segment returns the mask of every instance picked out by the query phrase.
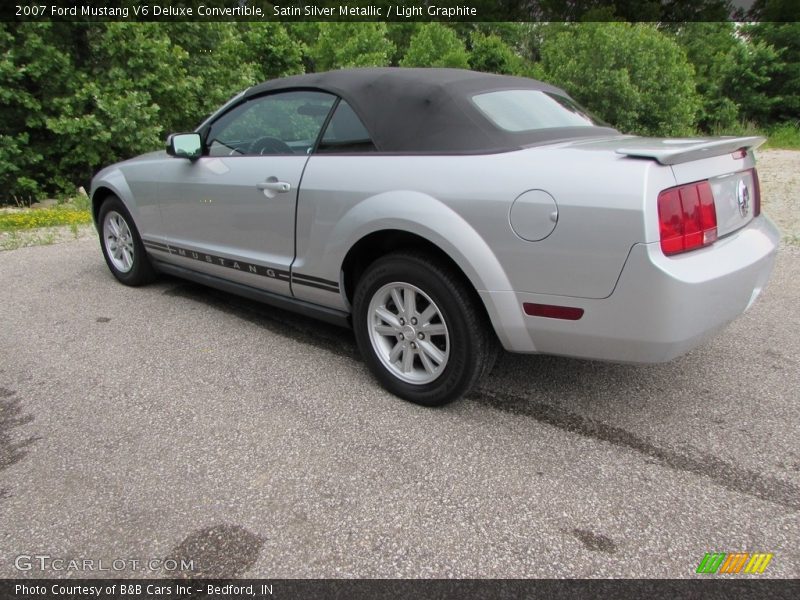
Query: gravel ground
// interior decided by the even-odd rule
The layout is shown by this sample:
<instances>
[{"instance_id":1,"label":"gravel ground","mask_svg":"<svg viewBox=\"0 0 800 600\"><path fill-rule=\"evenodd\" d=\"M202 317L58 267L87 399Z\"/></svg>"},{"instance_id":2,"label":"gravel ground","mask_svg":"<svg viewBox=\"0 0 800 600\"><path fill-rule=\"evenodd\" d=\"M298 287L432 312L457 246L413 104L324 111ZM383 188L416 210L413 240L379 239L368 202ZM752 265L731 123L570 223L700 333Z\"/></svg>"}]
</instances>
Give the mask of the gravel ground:
<instances>
[{"instance_id":1,"label":"gravel ground","mask_svg":"<svg viewBox=\"0 0 800 600\"><path fill-rule=\"evenodd\" d=\"M800 151L786 150L765 150L758 151L756 156L760 182L763 207L764 212L769 215L780 229L783 237L783 241L795 245L800 245Z\"/></svg>"},{"instance_id":2,"label":"gravel ground","mask_svg":"<svg viewBox=\"0 0 800 600\"><path fill-rule=\"evenodd\" d=\"M550 357L506 355L472 396L436 411L400 401L379 388L359 359L351 333L171 278L138 290L119 285L108 272L95 239L0 253L0 295L0 523L0 578L43 574L17 571L12 560L21 553L110 561L175 557L196 561L194 574L273 577L690 577L706 551L764 551L776 554L765 577L800 577L800 452L799 409L800 249L785 246L770 285L757 304L711 343L669 364L648 366L617 365ZM126 566L122 576L164 575ZM46 575L76 577L79 573L46 571Z\"/></svg>"}]
</instances>

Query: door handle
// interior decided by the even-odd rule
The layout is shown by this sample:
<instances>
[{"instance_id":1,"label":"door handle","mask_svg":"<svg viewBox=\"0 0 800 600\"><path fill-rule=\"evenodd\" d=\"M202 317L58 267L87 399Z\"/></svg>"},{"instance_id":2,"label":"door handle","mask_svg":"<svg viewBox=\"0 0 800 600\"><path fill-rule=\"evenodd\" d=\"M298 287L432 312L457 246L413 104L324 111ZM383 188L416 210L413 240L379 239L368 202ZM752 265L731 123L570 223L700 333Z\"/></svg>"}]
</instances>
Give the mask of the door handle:
<instances>
[{"instance_id":1,"label":"door handle","mask_svg":"<svg viewBox=\"0 0 800 600\"><path fill-rule=\"evenodd\" d=\"M290 191L291 187L289 183L287 182L278 181L276 177L271 177L263 182L257 183L256 186L259 190L264 190L276 192L280 193L284 193Z\"/></svg>"}]
</instances>

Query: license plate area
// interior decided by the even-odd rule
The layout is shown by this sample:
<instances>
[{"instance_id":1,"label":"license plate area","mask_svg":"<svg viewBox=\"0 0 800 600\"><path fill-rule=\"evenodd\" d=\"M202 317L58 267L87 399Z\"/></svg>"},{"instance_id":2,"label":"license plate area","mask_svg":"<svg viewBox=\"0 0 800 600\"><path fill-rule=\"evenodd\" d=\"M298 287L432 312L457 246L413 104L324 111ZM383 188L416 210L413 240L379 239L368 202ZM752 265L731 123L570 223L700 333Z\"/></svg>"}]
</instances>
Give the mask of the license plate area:
<instances>
[{"instance_id":1,"label":"license plate area","mask_svg":"<svg viewBox=\"0 0 800 600\"><path fill-rule=\"evenodd\" d=\"M719 237L744 227L753 217L757 193L754 174L752 169L749 169L709 179L714 198L717 217L717 227Z\"/></svg>"}]
</instances>

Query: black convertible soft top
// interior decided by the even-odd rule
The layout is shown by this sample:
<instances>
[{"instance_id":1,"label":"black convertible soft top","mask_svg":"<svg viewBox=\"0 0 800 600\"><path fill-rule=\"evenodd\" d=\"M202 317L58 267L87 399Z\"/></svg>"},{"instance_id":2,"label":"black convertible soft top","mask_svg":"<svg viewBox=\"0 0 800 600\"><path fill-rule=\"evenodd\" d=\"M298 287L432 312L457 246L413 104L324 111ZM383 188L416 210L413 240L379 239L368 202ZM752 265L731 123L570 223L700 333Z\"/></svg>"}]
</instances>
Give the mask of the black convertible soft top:
<instances>
[{"instance_id":1,"label":"black convertible soft top","mask_svg":"<svg viewBox=\"0 0 800 600\"><path fill-rule=\"evenodd\" d=\"M359 116L370 133L378 151L404 153L484 153L506 151L553 140L613 134L615 130L604 127L565 127L518 132L506 131L493 124L472 102L471 97L477 93L514 89L538 90L569 98L565 92L544 82L526 78L483 73L459 69L431 68L388 68L347 69L286 77L265 82L247 90L241 100L268 93L296 89L312 89L330 92L345 99Z\"/></svg>"}]
</instances>

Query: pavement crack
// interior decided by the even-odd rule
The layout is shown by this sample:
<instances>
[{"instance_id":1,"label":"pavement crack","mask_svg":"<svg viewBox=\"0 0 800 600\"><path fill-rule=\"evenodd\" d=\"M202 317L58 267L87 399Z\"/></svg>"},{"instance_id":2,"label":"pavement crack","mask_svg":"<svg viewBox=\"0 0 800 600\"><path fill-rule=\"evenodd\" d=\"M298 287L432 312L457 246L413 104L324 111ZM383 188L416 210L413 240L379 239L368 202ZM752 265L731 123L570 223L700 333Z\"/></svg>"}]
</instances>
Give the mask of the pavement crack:
<instances>
[{"instance_id":1,"label":"pavement crack","mask_svg":"<svg viewBox=\"0 0 800 600\"><path fill-rule=\"evenodd\" d=\"M728 490L749 495L796 510L800 508L800 487L772 476L733 465L711 454L695 449L687 453L659 446L624 429L573 413L552 405L509 394L481 390L471 395L469 399L503 411L532 417L538 421L566 431L635 451L672 469L706 477Z\"/></svg>"}]
</instances>

